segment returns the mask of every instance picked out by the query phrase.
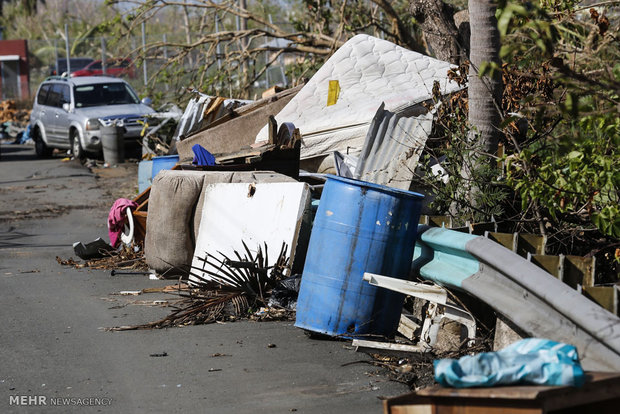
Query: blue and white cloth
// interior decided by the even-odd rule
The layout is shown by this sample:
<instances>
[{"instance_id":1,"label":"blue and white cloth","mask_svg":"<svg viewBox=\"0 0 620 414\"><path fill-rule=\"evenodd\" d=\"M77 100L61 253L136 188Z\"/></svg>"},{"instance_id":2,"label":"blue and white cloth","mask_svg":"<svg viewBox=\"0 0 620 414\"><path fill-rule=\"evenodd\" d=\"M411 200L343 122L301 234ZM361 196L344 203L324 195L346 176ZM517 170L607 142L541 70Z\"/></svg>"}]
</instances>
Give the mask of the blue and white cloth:
<instances>
[{"instance_id":1,"label":"blue and white cloth","mask_svg":"<svg viewBox=\"0 0 620 414\"><path fill-rule=\"evenodd\" d=\"M585 374L580 364L577 350L575 346L549 340L536 338L528 338L514 343L499 351L495 352L482 353L471 356L465 356L457 360L453 359L435 360L434 365L435 380L443 386L460 388L475 387L488 387L498 385L531 384L535 385L582 386L585 380Z\"/></svg>"}]
</instances>

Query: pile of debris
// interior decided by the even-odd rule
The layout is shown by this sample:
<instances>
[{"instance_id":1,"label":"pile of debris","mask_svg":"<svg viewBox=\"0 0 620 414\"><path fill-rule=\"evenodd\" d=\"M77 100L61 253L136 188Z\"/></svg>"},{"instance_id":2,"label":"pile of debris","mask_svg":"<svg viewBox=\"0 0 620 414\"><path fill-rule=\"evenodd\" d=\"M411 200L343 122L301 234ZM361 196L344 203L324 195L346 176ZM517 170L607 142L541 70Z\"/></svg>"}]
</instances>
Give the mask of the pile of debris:
<instances>
[{"instance_id":1,"label":"pile of debris","mask_svg":"<svg viewBox=\"0 0 620 414\"><path fill-rule=\"evenodd\" d=\"M31 110L18 109L14 100L4 100L0 102L0 123L5 124L3 123L9 122L17 124L24 125L29 121L30 115Z\"/></svg>"},{"instance_id":2,"label":"pile of debris","mask_svg":"<svg viewBox=\"0 0 620 414\"><path fill-rule=\"evenodd\" d=\"M25 132L26 132L31 110L18 109L14 100L5 100L0 102L0 139L10 139L17 143L23 143L28 139Z\"/></svg>"},{"instance_id":3,"label":"pile of debris","mask_svg":"<svg viewBox=\"0 0 620 414\"><path fill-rule=\"evenodd\" d=\"M284 272L288 265L287 248L284 244L273 266L268 266L267 246L260 248L255 256L243 242L245 250L244 257L235 251L236 260L232 260L224 255L219 258L208 255L199 259L212 270L201 268L189 273L198 280L188 285L179 285L178 289L165 291L170 294L179 296L183 299L175 305L175 309L169 316L157 321L139 325L114 327L106 329L114 331L148 329L157 329L178 326L205 324L223 320L233 321L239 318L251 316L255 320L270 320L290 317L291 312L284 309L277 310L269 299L273 292L283 288L278 285L285 279ZM272 309L264 309L269 305ZM260 309L253 313L252 309ZM296 291L289 294L296 295ZM209 277L204 277L205 272Z\"/></svg>"},{"instance_id":4,"label":"pile of debris","mask_svg":"<svg viewBox=\"0 0 620 414\"><path fill-rule=\"evenodd\" d=\"M96 255L98 257L88 259L83 262L78 262L72 258L64 259L57 256L56 259L60 265L75 267L76 269L87 268L99 270L109 270L116 271L120 270L129 271L139 271L146 273L149 268L145 261L143 251L132 246L122 244L118 250L111 249L107 249Z\"/></svg>"},{"instance_id":5,"label":"pile of debris","mask_svg":"<svg viewBox=\"0 0 620 414\"><path fill-rule=\"evenodd\" d=\"M435 98L464 90L464 79L456 79L453 66L370 36L357 35L336 52L307 84L249 103L198 94L181 117L173 141L179 160L174 167L151 175L151 186L134 199L128 215L129 239L144 252L144 261L118 255L88 266L114 266L148 271L185 282L167 292L180 297L173 312L161 320L138 325L114 327L108 330L150 329L199 324L249 317L256 320L288 318L295 312L296 326L314 335L351 340L354 347L374 355L397 354L396 359L377 356L374 363L391 368L395 379L417 387L430 384L430 359L491 351L493 328L499 316L518 334L575 343L586 369L620 369L620 320L535 265L491 240L473 233L476 224L459 231L418 225L424 196L407 191L438 112L445 117L445 110L435 105ZM415 307L403 311L404 297L414 298Z\"/></svg>"}]
</instances>

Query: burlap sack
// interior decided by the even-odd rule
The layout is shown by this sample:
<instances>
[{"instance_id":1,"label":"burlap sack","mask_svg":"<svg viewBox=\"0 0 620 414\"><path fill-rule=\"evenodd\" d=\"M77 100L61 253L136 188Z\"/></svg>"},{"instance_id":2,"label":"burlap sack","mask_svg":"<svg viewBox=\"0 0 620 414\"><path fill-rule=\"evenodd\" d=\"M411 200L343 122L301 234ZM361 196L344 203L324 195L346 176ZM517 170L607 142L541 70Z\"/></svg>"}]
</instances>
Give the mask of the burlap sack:
<instances>
[{"instance_id":1,"label":"burlap sack","mask_svg":"<svg viewBox=\"0 0 620 414\"><path fill-rule=\"evenodd\" d=\"M172 276L187 273L191 264L195 243L194 235L192 228L195 206L202 190L204 178L204 172L163 170L153 180L148 206L147 227L145 242L145 258L148 266L165 276Z\"/></svg>"}]
</instances>

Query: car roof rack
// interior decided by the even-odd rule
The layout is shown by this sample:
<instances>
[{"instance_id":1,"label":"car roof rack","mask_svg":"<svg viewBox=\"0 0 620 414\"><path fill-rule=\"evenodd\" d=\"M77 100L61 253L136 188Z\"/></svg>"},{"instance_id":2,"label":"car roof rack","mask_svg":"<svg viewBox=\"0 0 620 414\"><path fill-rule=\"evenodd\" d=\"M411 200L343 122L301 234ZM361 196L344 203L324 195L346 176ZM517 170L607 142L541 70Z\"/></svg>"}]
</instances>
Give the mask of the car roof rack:
<instances>
[{"instance_id":1,"label":"car roof rack","mask_svg":"<svg viewBox=\"0 0 620 414\"><path fill-rule=\"evenodd\" d=\"M67 81L71 78L64 76L52 75L54 76L48 76L45 80L45 81L54 80L62 80Z\"/></svg>"}]
</instances>

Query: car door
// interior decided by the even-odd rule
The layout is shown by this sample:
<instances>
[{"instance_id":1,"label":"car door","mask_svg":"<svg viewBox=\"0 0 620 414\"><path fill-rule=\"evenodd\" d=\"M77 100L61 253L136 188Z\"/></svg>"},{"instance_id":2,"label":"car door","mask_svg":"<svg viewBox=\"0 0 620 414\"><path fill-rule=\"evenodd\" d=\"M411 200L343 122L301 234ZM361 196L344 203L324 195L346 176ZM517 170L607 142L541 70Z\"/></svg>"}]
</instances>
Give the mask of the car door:
<instances>
[{"instance_id":1,"label":"car door","mask_svg":"<svg viewBox=\"0 0 620 414\"><path fill-rule=\"evenodd\" d=\"M69 146L70 144L69 139L70 113L63 108L63 104L71 104L71 95L70 86L67 84L59 84L59 98L60 96L59 106L56 111L55 118L53 122L58 138L58 144Z\"/></svg>"},{"instance_id":2,"label":"car door","mask_svg":"<svg viewBox=\"0 0 620 414\"><path fill-rule=\"evenodd\" d=\"M70 103L70 89L68 84L64 83L53 83L48 96L48 114L46 115L47 129L49 127L49 131L48 142L52 143L56 146L63 147L68 147L68 124L66 124L67 116L68 114L62 107L64 103Z\"/></svg>"},{"instance_id":3,"label":"car door","mask_svg":"<svg viewBox=\"0 0 620 414\"><path fill-rule=\"evenodd\" d=\"M51 85L48 83L43 83L39 88L37 92L35 103L31 115L31 119L40 122L41 124L45 124L44 119L47 113L47 98Z\"/></svg>"},{"instance_id":4,"label":"car door","mask_svg":"<svg viewBox=\"0 0 620 414\"><path fill-rule=\"evenodd\" d=\"M55 112L54 103L55 97L52 92L53 83L50 83L42 85L37 95L37 113L32 115L35 119L39 119L43 126L44 134L48 144L51 144L55 142L54 131L54 126L53 126L56 110Z\"/></svg>"},{"instance_id":5,"label":"car door","mask_svg":"<svg viewBox=\"0 0 620 414\"><path fill-rule=\"evenodd\" d=\"M62 85L58 83L53 83L48 94L46 113L43 121L46 130L48 143L53 144L55 146L59 144L60 140L56 119L61 108L61 103Z\"/></svg>"}]
</instances>

